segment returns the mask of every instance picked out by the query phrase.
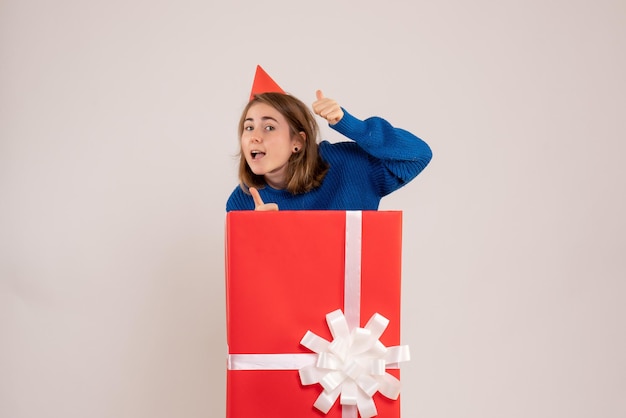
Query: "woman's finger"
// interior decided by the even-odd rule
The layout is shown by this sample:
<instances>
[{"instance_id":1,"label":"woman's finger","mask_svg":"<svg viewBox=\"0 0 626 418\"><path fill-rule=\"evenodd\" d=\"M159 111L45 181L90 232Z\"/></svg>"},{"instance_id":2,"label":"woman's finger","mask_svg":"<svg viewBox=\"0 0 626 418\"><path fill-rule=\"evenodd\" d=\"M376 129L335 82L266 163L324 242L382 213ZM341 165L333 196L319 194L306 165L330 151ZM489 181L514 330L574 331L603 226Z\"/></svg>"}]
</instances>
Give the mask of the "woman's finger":
<instances>
[{"instance_id":1,"label":"woman's finger","mask_svg":"<svg viewBox=\"0 0 626 418\"><path fill-rule=\"evenodd\" d=\"M255 204L255 208L257 208L260 206L264 205L264 203L258 191L255 187L250 187L249 190L253 198Z\"/></svg>"}]
</instances>

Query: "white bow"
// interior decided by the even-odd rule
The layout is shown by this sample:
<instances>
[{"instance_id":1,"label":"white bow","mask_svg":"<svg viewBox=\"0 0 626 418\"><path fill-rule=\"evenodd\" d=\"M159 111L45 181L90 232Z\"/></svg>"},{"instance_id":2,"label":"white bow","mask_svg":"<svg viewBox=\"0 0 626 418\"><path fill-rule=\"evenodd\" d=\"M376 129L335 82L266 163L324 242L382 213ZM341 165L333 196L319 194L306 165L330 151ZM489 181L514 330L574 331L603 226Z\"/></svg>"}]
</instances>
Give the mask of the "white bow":
<instances>
[{"instance_id":1,"label":"white bow","mask_svg":"<svg viewBox=\"0 0 626 418\"><path fill-rule=\"evenodd\" d=\"M386 347L378 340L389 323L388 319L377 313L372 316L364 328L355 327L350 331L345 316L339 308L325 316L333 338L330 342L310 331L306 332L300 343L317 354L316 363L299 369L300 380L304 386L319 383L324 389L313 405L324 413L328 412L339 396L341 405L356 405L362 418L369 418L377 415L377 410L372 397L378 391L384 396L394 400L398 398L400 390L400 381L385 371L388 365L410 360L409 345Z\"/></svg>"}]
</instances>

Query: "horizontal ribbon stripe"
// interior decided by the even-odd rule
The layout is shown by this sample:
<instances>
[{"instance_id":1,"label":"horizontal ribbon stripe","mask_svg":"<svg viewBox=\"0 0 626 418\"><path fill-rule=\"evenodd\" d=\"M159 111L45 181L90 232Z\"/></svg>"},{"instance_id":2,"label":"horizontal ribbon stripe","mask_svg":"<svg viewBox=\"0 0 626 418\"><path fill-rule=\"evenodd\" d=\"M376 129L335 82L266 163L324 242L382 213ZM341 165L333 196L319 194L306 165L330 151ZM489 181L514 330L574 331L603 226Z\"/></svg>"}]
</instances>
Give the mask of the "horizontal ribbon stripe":
<instances>
[{"instance_id":1,"label":"horizontal ribbon stripe","mask_svg":"<svg viewBox=\"0 0 626 418\"><path fill-rule=\"evenodd\" d=\"M315 364L317 358L317 354L303 353L295 353L291 354L230 354L228 357L228 370L297 370L303 367Z\"/></svg>"},{"instance_id":2,"label":"horizontal ribbon stripe","mask_svg":"<svg viewBox=\"0 0 626 418\"><path fill-rule=\"evenodd\" d=\"M318 354L310 353L295 353L293 354L232 354L228 355L227 366L227 370L297 370L310 365L315 365L318 359ZM398 362L384 366L386 370L400 369Z\"/></svg>"}]
</instances>

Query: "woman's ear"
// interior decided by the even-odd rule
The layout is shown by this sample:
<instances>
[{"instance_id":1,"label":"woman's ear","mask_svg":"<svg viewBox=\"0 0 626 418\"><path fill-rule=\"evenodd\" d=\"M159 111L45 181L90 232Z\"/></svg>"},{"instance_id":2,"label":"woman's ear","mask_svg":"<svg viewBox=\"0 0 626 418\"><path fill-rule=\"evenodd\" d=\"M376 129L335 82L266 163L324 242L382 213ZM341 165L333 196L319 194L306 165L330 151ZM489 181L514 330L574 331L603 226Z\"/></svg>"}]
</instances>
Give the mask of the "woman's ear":
<instances>
[{"instance_id":1,"label":"woman's ear","mask_svg":"<svg viewBox=\"0 0 626 418\"><path fill-rule=\"evenodd\" d=\"M302 149L303 149L306 143L306 134L304 131L300 131L297 135L294 135L293 142L293 152L297 152Z\"/></svg>"}]
</instances>

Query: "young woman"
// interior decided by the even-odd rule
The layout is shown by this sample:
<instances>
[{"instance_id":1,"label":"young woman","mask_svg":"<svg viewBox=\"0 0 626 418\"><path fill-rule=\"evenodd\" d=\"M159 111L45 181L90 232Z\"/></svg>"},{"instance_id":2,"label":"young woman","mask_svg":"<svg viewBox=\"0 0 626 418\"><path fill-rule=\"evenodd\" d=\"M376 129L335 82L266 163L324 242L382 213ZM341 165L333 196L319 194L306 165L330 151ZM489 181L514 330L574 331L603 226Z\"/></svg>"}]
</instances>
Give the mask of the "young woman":
<instances>
[{"instance_id":1,"label":"young woman","mask_svg":"<svg viewBox=\"0 0 626 418\"><path fill-rule=\"evenodd\" d=\"M226 210L377 210L381 198L405 185L419 174L428 164L432 157L431 149L425 142L409 132L393 126L379 116L361 120L351 115L334 100L326 97L318 90L317 99L312 106L313 112L328 121L330 127L351 140L334 143L326 141L318 142L318 126L312 112L302 101L286 93L274 92L256 94L243 110L239 125L240 148L239 185L231 194L226 205Z\"/></svg>"}]
</instances>

